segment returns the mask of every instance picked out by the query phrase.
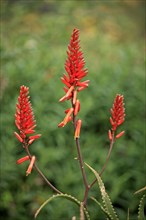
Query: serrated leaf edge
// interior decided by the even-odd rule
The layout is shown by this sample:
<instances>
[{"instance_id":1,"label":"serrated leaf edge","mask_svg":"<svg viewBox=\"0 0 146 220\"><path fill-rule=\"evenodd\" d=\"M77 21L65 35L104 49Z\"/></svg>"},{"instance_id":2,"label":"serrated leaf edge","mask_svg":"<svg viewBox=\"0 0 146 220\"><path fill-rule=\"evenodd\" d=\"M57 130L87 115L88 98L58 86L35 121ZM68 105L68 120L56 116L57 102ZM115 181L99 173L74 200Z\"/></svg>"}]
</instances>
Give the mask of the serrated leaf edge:
<instances>
[{"instance_id":1,"label":"serrated leaf edge","mask_svg":"<svg viewBox=\"0 0 146 220\"><path fill-rule=\"evenodd\" d=\"M145 197L146 197L146 194L144 194L140 200L140 201L138 209L138 220L142 220L142 217L144 216L142 216L144 212L143 210Z\"/></svg>"},{"instance_id":2,"label":"serrated leaf edge","mask_svg":"<svg viewBox=\"0 0 146 220\"><path fill-rule=\"evenodd\" d=\"M93 172L97 179L101 194L104 207L104 208L108 214L108 215L111 219L112 220L119 220L119 219L114 209L111 201L105 189L104 183L103 182L101 178L97 172L89 165L86 163L84 164ZM108 205L111 206L108 208L106 201L106 199L108 199ZM112 215L109 211L109 209L110 207L110 210L112 211Z\"/></svg>"},{"instance_id":3,"label":"serrated leaf edge","mask_svg":"<svg viewBox=\"0 0 146 220\"><path fill-rule=\"evenodd\" d=\"M36 219L38 215L42 209L45 205L53 200L53 199L58 198L60 197L65 198L75 203L80 207L81 206L81 202L74 197L68 194L57 194L52 196L44 202L39 208L39 210L38 208L34 216ZM84 206L83 210L87 219L88 220L90 220L90 217L88 212L86 208Z\"/></svg>"},{"instance_id":4,"label":"serrated leaf edge","mask_svg":"<svg viewBox=\"0 0 146 220\"><path fill-rule=\"evenodd\" d=\"M98 204L98 205L105 214L109 217L109 214L108 213L105 209L101 204L102 203L98 202L98 200L93 197L89 197L97 204Z\"/></svg>"}]
</instances>

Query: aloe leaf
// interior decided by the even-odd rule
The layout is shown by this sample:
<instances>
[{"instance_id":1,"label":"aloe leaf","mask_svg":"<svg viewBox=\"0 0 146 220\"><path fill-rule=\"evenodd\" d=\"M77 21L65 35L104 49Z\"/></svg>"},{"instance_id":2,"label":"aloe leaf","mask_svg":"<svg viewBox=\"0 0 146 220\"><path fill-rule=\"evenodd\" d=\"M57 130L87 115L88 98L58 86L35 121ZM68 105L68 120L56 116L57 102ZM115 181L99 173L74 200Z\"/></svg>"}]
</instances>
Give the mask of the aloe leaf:
<instances>
[{"instance_id":1,"label":"aloe leaf","mask_svg":"<svg viewBox=\"0 0 146 220\"><path fill-rule=\"evenodd\" d=\"M118 218L116 213L114 209L110 199L108 195L105 190L105 187L101 178L97 172L91 167L87 164L85 163L88 168L93 172L96 177L100 190L103 202L105 208L104 208L106 212L110 218L112 220L119 220L119 218Z\"/></svg>"},{"instance_id":2,"label":"aloe leaf","mask_svg":"<svg viewBox=\"0 0 146 220\"><path fill-rule=\"evenodd\" d=\"M80 208L80 220L85 220L84 215L84 207L82 202L81 201Z\"/></svg>"},{"instance_id":3,"label":"aloe leaf","mask_svg":"<svg viewBox=\"0 0 146 220\"><path fill-rule=\"evenodd\" d=\"M96 205L97 203L98 205L105 214L109 217L109 215L107 211L105 209L101 204L102 203L98 202L98 200L93 197L90 198L94 201L95 201Z\"/></svg>"},{"instance_id":4,"label":"aloe leaf","mask_svg":"<svg viewBox=\"0 0 146 220\"><path fill-rule=\"evenodd\" d=\"M74 197L70 195L66 194L57 194L52 196L43 203L36 212L34 217L36 218L44 206L48 204L48 203L57 198L64 198L75 203L76 204L80 207L81 207L81 202ZM90 217L88 212L86 208L84 207L83 206L83 210L87 220L90 220Z\"/></svg>"},{"instance_id":5,"label":"aloe leaf","mask_svg":"<svg viewBox=\"0 0 146 220\"><path fill-rule=\"evenodd\" d=\"M144 220L145 219L144 212L144 207L145 199L146 195L144 194L141 199L140 202L138 210L138 220Z\"/></svg>"}]
</instances>

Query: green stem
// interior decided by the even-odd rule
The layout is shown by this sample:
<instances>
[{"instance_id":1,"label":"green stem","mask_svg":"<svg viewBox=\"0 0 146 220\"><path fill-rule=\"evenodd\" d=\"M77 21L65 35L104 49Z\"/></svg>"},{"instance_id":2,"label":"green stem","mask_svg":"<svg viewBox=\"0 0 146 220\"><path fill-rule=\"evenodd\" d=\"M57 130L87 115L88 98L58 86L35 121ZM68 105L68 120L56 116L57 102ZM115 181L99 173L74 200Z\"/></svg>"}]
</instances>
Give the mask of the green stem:
<instances>
[{"instance_id":1,"label":"green stem","mask_svg":"<svg viewBox=\"0 0 146 220\"><path fill-rule=\"evenodd\" d=\"M53 190L57 193L61 194L63 193L56 188L56 187L51 184L51 183L45 176L36 164L37 163L34 163L34 167L35 169L41 177L47 184L51 189L52 187L52 191ZM25 149L29 157L31 158L32 156L28 148L28 145L26 144L25 143L23 147L25 148Z\"/></svg>"},{"instance_id":2,"label":"green stem","mask_svg":"<svg viewBox=\"0 0 146 220\"><path fill-rule=\"evenodd\" d=\"M86 172L85 171L83 159L80 146L79 138L76 138L75 140L77 149L78 157L78 159L80 167L81 173L82 173L83 181L85 188L84 198L83 201L83 205L86 206L87 198L88 194L87 193L89 190L89 186L87 180ZM76 117L73 113L73 119L74 131L75 133L76 127ZM72 107L74 108L73 101L72 103Z\"/></svg>"},{"instance_id":3,"label":"green stem","mask_svg":"<svg viewBox=\"0 0 146 220\"><path fill-rule=\"evenodd\" d=\"M103 173L107 165L112 151L114 143L114 133L113 131L112 138L112 139L110 143L110 146L106 160L99 174L100 177ZM96 183L97 179L96 179L90 184L90 188Z\"/></svg>"},{"instance_id":4,"label":"green stem","mask_svg":"<svg viewBox=\"0 0 146 220\"><path fill-rule=\"evenodd\" d=\"M82 175L85 187L85 188L89 188L88 187L87 179L84 167L83 158L81 152L79 140L79 138L76 138L76 147L77 145L78 158L79 162Z\"/></svg>"},{"instance_id":5,"label":"green stem","mask_svg":"<svg viewBox=\"0 0 146 220\"><path fill-rule=\"evenodd\" d=\"M105 162L99 174L101 176L103 173L106 167L108 162L113 148L114 140L114 133L113 131L112 139L110 144L110 148ZM94 184L96 183L97 179L95 179L89 186L88 184L88 188L87 186L85 191L83 203L85 206L87 201L89 191Z\"/></svg>"}]
</instances>

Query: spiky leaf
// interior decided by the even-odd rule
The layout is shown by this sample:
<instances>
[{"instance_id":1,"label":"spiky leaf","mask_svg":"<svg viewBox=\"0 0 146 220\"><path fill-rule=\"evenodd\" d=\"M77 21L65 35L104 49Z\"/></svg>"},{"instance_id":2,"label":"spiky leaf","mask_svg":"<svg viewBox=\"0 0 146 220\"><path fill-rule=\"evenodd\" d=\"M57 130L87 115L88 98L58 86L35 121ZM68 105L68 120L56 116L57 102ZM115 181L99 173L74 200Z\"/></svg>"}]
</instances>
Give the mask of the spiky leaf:
<instances>
[{"instance_id":1,"label":"spiky leaf","mask_svg":"<svg viewBox=\"0 0 146 220\"><path fill-rule=\"evenodd\" d=\"M140 202L138 210L138 220L144 220L145 219L144 212L144 207L145 199L146 195L144 194L141 199Z\"/></svg>"},{"instance_id":2,"label":"spiky leaf","mask_svg":"<svg viewBox=\"0 0 146 220\"><path fill-rule=\"evenodd\" d=\"M85 220L84 213L84 207L82 202L81 201L80 208L80 220Z\"/></svg>"},{"instance_id":3,"label":"spiky leaf","mask_svg":"<svg viewBox=\"0 0 146 220\"><path fill-rule=\"evenodd\" d=\"M85 163L88 168L93 172L96 177L100 190L102 198L103 203L105 208L104 208L106 212L110 218L112 220L119 220L115 211L112 204L110 199L106 191L105 192L105 187L101 178L97 172L91 167L87 164Z\"/></svg>"},{"instance_id":4,"label":"spiky leaf","mask_svg":"<svg viewBox=\"0 0 146 220\"><path fill-rule=\"evenodd\" d=\"M36 212L35 214L35 218L36 218L44 206L46 205L53 200L57 198L64 198L75 203L76 204L80 207L81 207L81 202L74 197L70 195L66 194L57 194L52 196L44 202ZM86 208L84 207L83 206L83 210L87 220L90 220L90 217L88 212Z\"/></svg>"},{"instance_id":5,"label":"spiky leaf","mask_svg":"<svg viewBox=\"0 0 146 220\"><path fill-rule=\"evenodd\" d=\"M98 202L98 200L93 197L90 198L94 201L95 201L95 202L101 209L105 214L109 217L108 213L105 209L101 204L102 203Z\"/></svg>"}]
</instances>

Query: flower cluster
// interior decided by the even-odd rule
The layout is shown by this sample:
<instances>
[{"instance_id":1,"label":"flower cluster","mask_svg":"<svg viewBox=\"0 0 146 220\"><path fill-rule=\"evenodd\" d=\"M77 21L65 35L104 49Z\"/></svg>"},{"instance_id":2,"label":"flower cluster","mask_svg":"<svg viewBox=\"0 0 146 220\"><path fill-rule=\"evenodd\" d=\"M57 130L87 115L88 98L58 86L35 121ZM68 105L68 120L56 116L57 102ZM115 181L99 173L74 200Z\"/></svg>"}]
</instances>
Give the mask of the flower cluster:
<instances>
[{"instance_id":1,"label":"flower cluster","mask_svg":"<svg viewBox=\"0 0 146 220\"><path fill-rule=\"evenodd\" d=\"M18 98L18 102L16 105L15 123L19 131L19 135L17 132L14 132L15 135L18 140L22 143L24 148L27 147L31 144L37 139L41 136L40 134L28 136L31 134L34 134L35 130L34 129L36 126L34 118L34 116L30 101L29 100L30 97L28 96L29 94L29 88L23 85L23 86L20 87L20 94ZM27 156L22 158L17 161L18 164L22 163L27 160L30 160L30 165L27 172L27 176L31 171L32 167L35 161L35 156L29 157L31 156Z\"/></svg>"},{"instance_id":2,"label":"flower cluster","mask_svg":"<svg viewBox=\"0 0 146 220\"><path fill-rule=\"evenodd\" d=\"M88 71L85 67L84 69L85 63L82 51L80 50L79 39L79 30L74 28L71 38L70 42L68 46L67 55L67 59L65 63L65 69L67 74L64 74L62 78L61 76L61 80L65 85L64 89L65 93L65 95L58 101L62 102L66 100L71 100L72 106L71 108L65 111L66 115L64 119L61 123L59 123L58 127L64 127L67 123L73 119L72 116L76 118L76 116L80 110L80 102L78 98L77 97L78 92L82 91L83 90L88 87L89 81L90 80L80 81L87 75ZM79 122L78 120L75 126L79 128L81 125L80 119ZM80 126L77 126L78 122ZM76 135L78 132L75 132Z\"/></svg>"},{"instance_id":3,"label":"flower cluster","mask_svg":"<svg viewBox=\"0 0 146 220\"><path fill-rule=\"evenodd\" d=\"M125 118L125 114L124 101L123 103L124 97L122 95L118 94L117 94L112 107L111 110L111 116L113 117L110 117L110 121L112 128L113 129L109 130L108 134L110 141L112 141L114 136L115 131L116 131L118 126L119 126L124 122ZM120 138L125 132L126 131L124 131L120 132L120 133L116 135L116 138Z\"/></svg>"}]
</instances>

